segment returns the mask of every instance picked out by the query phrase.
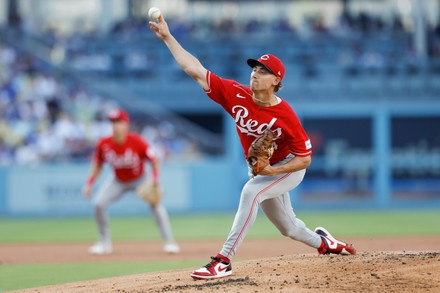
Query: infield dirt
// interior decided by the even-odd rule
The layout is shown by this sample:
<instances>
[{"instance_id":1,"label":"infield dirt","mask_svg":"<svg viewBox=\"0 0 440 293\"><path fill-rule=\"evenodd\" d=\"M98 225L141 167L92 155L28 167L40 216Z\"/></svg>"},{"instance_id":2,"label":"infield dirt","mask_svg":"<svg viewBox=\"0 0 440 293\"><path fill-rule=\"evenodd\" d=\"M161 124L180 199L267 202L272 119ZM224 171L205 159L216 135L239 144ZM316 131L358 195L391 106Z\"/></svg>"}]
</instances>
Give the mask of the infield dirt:
<instances>
[{"instance_id":1,"label":"infield dirt","mask_svg":"<svg viewBox=\"0 0 440 293\"><path fill-rule=\"evenodd\" d=\"M333 255L319 256L311 249L300 243L286 239L264 240L250 239L245 241L233 263L233 275L227 278L207 281L194 281L188 276L193 268L141 274L57 285L22 290L16 292L440 292L440 235L430 237L415 237L346 239L355 244L359 253L354 256L343 256ZM100 257L96 256L88 256L85 252L86 244L41 245L0 245L0 262L5 263L32 263L59 262L136 260L138 261L164 259L207 259L219 249L222 241L182 241L182 253L177 255L163 255L160 242L124 243L116 243L114 254ZM11 253L14 247L18 255L24 251L28 251L28 255L13 258ZM52 252L51 257L44 257L40 252L47 249ZM58 251L64 251L64 259ZM67 248L71 248L71 253L66 253Z\"/></svg>"}]
</instances>

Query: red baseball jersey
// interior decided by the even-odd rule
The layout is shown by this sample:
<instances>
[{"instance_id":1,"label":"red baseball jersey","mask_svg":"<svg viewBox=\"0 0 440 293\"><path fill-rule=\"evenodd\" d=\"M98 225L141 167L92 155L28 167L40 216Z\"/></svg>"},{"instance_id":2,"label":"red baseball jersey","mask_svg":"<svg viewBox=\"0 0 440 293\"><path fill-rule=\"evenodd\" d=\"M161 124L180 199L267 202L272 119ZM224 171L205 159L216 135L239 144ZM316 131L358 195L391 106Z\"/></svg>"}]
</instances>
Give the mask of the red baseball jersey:
<instances>
[{"instance_id":1,"label":"red baseball jersey","mask_svg":"<svg viewBox=\"0 0 440 293\"><path fill-rule=\"evenodd\" d=\"M134 133L128 133L126 141L122 144L118 144L113 140L112 136L105 137L100 140L97 145L94 158L97 163L100 164L107 162L114 170L115 175L117 179L123 182L131 181L140 178L144 173L144 160L154 161L156 157L153 150L151 149L146 141L138 135Z\"/></svg>"},{"instance_id":2,"label":"red baseball jersey","mask_svg":"<svg viewBox=\"0 0 440 293\"><path fill-rule=\"evenodd\" d=\"M312 154L312 146L309 138L302 126L299 119L296 114L287 102L279 98L280 102L276 105L267 107L258 106L252 99L252 91L249 87L242 85L235 81L221 78L209 71L207 73L207 81L210 89L205 92L211 99L218 103L235 119L236 127L246 158L251 143L258 137L262 135L265 129L271 128L277 138L275 141L275 150L270 162L274 164L282 160L290 154L297 156L308 156Z\"/></svg>"}]
</instances>

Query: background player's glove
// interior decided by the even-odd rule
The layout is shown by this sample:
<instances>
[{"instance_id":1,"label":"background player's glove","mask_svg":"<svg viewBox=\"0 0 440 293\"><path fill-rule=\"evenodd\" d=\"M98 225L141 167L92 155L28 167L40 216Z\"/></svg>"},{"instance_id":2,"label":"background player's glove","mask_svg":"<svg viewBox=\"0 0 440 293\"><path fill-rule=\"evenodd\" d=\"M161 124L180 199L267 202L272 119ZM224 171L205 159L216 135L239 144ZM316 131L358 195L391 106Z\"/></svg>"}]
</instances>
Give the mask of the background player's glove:
<instances>
[{"instance_id":1,"label":"background player's glove","mask_svg":"<svg viewBox=\"0 0 440 293\"><path fill-rule=\"evenodd\" d=\"M163 190L159 183L154 183L152 179L149 179L137 187L136 192L139 198L150 204L154 206L160 203L163 192Z\"/></svg>"},{"instance_id":2,"label":"background player's glove","mask_svg":"<svg viewBox=\"0 0 440 293\"><path fill-rule=\"evenodd\" d=\"M248 163L252 170L253 175L255 176L261 171L268 165L270 164L270 159L273 155L274 149L273 141L275 137L273 132L269 129L266 129L262 136L255 139L249 148L248 153Z\"/></svg>"}]
</instances>

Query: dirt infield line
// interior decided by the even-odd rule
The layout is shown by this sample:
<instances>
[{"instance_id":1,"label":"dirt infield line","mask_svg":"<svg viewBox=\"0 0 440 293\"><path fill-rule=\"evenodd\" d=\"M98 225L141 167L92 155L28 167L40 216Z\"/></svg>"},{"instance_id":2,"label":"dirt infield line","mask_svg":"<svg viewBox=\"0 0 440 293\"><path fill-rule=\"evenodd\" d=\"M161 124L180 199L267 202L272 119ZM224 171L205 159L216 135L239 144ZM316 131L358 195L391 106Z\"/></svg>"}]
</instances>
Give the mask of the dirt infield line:
<instances>
[{"instance_id":1,"label":"dirt infield line","mask_svg":"<svg viewBox=\"0 0 440 293\"><path fill-rule=\"evenodd\" d=\"M180 241L182 252L176 255L169 255L162 252L162 243L158 241L118 242L114 244L114 253L110 255L98 256L89 255L86 250L91 243L57 244L16 244L0 245L0 264L38 263L56 263L134 261L169 260L191 260L204 259L209 260L209 256L217 253L223 244L222 240L193 240L191 241ZM386 251L404 251L413 250L417 251L436 250L440 249L440 235L425 237L389 237L351 238L346 240L354 244L359 252ZM282 237L274 239L246 239L236 256L237 260L253 259L304 253L314 253L315 250L299 242Z\"/></svg>"}]
</instances>

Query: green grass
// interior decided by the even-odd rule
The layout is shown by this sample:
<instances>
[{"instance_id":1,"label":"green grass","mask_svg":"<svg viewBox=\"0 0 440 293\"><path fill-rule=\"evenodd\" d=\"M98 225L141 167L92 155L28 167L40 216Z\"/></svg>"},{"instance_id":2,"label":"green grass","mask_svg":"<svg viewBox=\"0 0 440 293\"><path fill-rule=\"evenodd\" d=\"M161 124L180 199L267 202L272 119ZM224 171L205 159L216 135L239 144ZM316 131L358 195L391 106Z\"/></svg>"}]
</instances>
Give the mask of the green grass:
<instances>
[{"instance_id":1,"label":"green grass","mask_svg":"<svg viewBox=\"0 0 440 293\"><path fill-rule=\"evenodd\" d=\"M93 218L51 219L6 219L4 218L0 220L0 243L33 243L56 242L74 242L95 241L96 237L96 226ZM222 238L227 234L231 226L233 219L233 215L228 214L226 215L204 216L186 216L172 217L171 220L176 239L199 239ZM135 240L155 240L160 239L160 234L152 218L132 217L125 218L112 218L110 221L110 227L114 241Z\"/></svg>"},{"instance_id":2,"label":"green grass","mask_svg":"<svg viewBox=\"0 0 440 293\"><path fill-rule=\"evenodd\" d=\"M55 264L28 264L6 265L0 266L0 293L4 290L16 290L55 284L60 284L85 280L91 280L110 277L151 272L165 270L200 266L201 260L197 261L175 261L135 262L117 262L95 263L77 263Z\"/></svg>"},{"instance_id":3,"label":"green grass","mask_svg":"<svg viewBox=\"0 0 440 293\"><path fill-rule=\"evenodd\" d=\"M363 237L386 236L407 236L440 235L440 210L423 210L417 211L403 210L398 211L338 212L301 212L296 215L304 221L309 228L313 229L317 226L324 226L337 236L359 236ZM54 284L147 272L180 268L198 266L204 260L175 261L104 263L37 264L18 264L14 265L0 264L0 291L26 288ZM0 218L0 244L15 243L41 243L92 242L96 240L96 228L93 218L45 219L16 219ZM178 240L203 239L225 239L233 222L234 214L175 216L171 218L174 234ZM131 217L129 218L111 218L110 225L114 241L158 240L160 236L152 218ZM282 237L277 230L264 215L260 215L248 234L248 238L267 238Z\"/></svg>"},{"instance_id":4,"label":"green grass","mask_svg":"<svg viewBox=\"0 0 440 293\"><path fill-rule=\"evenodd\" d=\"M296 214L311 228L321 225L329 229L335 234L343 236L383 236L406 235L426 235L435 234L440 235L440 212L436 210L422 210L424 211L356 212L305 212ZM96 227L92 218L52 219L14 219L0 218L0 243L33 243L56 242L77 242L94 241L96 237ZM232 224L234 216L233 214L175 216L171 218L173 229L177 239L224 239L227 235ZM131 217L129 218L114 218L109 222L114 241L135 240L155 240L161 238L152 218ZM256 222L249 232L249 237L260 238L268 238L279 237L279 233L276 229L264 215L259 215Z\"/></svg>"},{"instance_id":5,"label":"green grass","mask_svg":"<svg viewBox=\"0 0 440 293\"><path fill-rule=\"evenodd\" d=\"M337 212L314 214L305 214L304 217L301 217L310 228L321 225L325 227L330 231L336 235L347 236L359 236L363 237L378 236L412 236L435 235L440 235L440 210L425 210L419 211L406 210L402 211L347 212Z\"/></svg>"}]
</instances>

